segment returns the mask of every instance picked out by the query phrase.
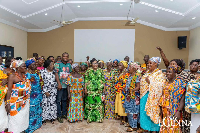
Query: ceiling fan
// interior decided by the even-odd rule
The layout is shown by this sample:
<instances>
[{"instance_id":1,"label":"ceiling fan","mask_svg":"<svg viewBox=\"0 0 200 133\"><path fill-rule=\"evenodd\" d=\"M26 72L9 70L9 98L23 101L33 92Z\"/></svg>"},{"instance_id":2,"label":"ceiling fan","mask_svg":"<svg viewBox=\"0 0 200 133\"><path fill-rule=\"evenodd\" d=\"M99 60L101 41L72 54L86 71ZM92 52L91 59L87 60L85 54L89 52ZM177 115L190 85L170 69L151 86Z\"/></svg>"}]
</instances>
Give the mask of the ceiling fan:
<instances>
[{"instance_id":1,"label":"ceiling fan","mask_svg":"<svg viewBox=\"0 0 200 133\"><path fill-rule=\"evenodd\" d=\"M125 25L126 26L136 26L134 25L138 22L136 21L140 18L134 18L136 19L132 19L132 20L127 22Z\"/></svg>"},{"instance_id":2,"label":"ceiling fan","mask_svg":"<svg viewBox=\"0 0 200 133\"><path fill-rule=\"evenodd\" d=\"M72 23L74 22L72 21L65 21L63 18L64 4L62 5L62 9L60 21L54 20L52 21L54 22L50 22L57 25L63 27ZM64 0L63 0L63 4L64 2Z\"/></svg>"},{"instance_id":3,"label":"ceiling fan","mask_svg":"<svg viewBox=\"0 0 200 133\"><path fill-rule=\"evenodd\" d=\"M131 7L132 9L132 13L134 9L134 4L136 4L140 2L140 0L132 0L133 2L131 4L127 17L128 22L126 22L125 26L135 26L135 24L136 24L138 19L140 19L138 17L134 19L132 17L132 20L130 20L132 21L128 20L129 15L131 11Z\"/></svg>"},{"instance_id":4,"label":"ceiling fan","mask_svg":"<svg viewBox=\"0 0 200 133\"><path fill-rule=\"evenodd\" d=\"M73 23L73 21L66 21L62 20L64 21L59 21L53 20L53 22L51 23L56 24L62 27L63 27L69 24Z\"/></svg>"}]
</instances>

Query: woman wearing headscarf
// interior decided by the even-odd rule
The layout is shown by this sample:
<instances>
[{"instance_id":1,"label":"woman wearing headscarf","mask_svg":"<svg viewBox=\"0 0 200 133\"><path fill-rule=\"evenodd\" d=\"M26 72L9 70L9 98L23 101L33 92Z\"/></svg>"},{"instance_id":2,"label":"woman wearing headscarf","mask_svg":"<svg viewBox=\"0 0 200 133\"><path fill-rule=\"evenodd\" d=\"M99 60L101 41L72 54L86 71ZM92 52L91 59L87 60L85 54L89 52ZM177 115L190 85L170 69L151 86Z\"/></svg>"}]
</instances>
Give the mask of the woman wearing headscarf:
<instances>
[{"instance_id":1,"label":"woman wearing headscarf","mask_svg":"<svg viewBox=\"0 0 200 133\"><path fill-rule=\"evenodd\" d=\"M86 72L88 67L87 63L83 63L85 62L81 63L81 67L80 70L81 68L80 74L84 75L82 76L84 77L85 76L85 72Z\"/></svg>"},{"instance_id":2,"label":"woman wearing headscarf","mask_svg":"<svg viewBox=\"0 0 200 133\"><path fill-rule=\"evenodd\" d=\"M129 73L126 73L126 69L128 66L128 65L127 61L122 61L118 64L119 66L119 73L115 78L115 89L116 93L115 106L115 113L120 116L121 116L121 121L120 125L124 125L125 123L125 119L127 115L125 112L125 108L123 106L125 99L125 89L128 77L129 77Z\"/></svg>"},{"instance_id":3,"label":"woman wearing headscarf","mask_svg":"<svg viewBox=\"0 0 200 133\"><path fill-rule=\"evenodd\" d=\"M130 75L127 80L125 91L126 93L125 102L123 106L125 109L125 113L127 113L128 120L130 127L128 127L127 132L137 131L137 126L139 122L139 109L140 103L139 105L140 97L139 91L140 87L140 82L141 74L136 71L140 69L140 65L136 62L134 62L129 64L129 70L128 70Z\"/></svg>"},{"instance_id":4,"label":"woman wearing headscarf","mask_svg":"<svg viewBox=\"0 0 200 133\"><path fill-rule=\"evenodd\" d=\"M105 118L108 119L115 119L115 95L116 93L114 87L114 74L112 70L112 61L110 60L107 62L106 63L107 68L105 69L104 70L105 85L106 89L105 96Z\"/></svg>"},{"instance_id":5,"label":"woman wearing headscarf","mask_svg":"<svg viewBox=\"0 0 200 133\"><path fill-rule=\"evenodd\" d=\"M8 82L8 89L5 102L6 108L8 115L9 122L8 123L8 132L20 133L21 132L27 129L29 124L29 102L31 86L30 85L30 81L26 78L25 74L26 72L26 67L25 63L21 60L17 60L13 62L12 61L11 68L15 70L15 73L11 73L13 74L9 75Z\"/></svg>"},{"instance_id":6,"label":"woman wearing headscarf","mask_svg":"<svg viewBox=\"0 0 200 133\"><path fill-rule=\"evenodd\" d=\"M30 101L30 105L29 122L29 126L27 130L26 131L27 133L31 133L33 132L42 126L42 95L42 91L43 81L41 76L39 70L37 70L36 63L34 59L29 59L24 63L26 63L27 71L26 76L31 82L31 86Z\"/></svg>"},{"instance_id":7,"label":"woman wearing headscarf","mask_svg":"<svg viewBox=\"0 0 200 133\"><path fill-rule=\"evenodd\" d=\"M74 70L73 74L72 72L67 79L66 85L67 83L68 87L68 98L70 102L69 103L68 114L67 118L70 123L80 121L84 120L83 119L84 111L83 107L83 103L84 87L84 76L79 73L80 69L79 65L77 63L72 65L72 69Z\"/></svg>"},{"instance_id":8,"label":"woman wearing headscarf","mask_svg":"<svg viewBox=\"0 0 200 133\"><path fill-rule=\"evenodd\" d=\"M158 57L153 57L149 60L148 67L149 65L149 69L147 72L142 78L140 84L140 124L142 129L155 132L160 130L159 123L160 118L160 114L159 101L162 94L162 90L163 90L166 79L164 75L161 70L158 69L158 65L161 63L161 59Z\"/></svg>"},{"instance_id":9,"label":"woman wearing headscarf","mask_svg":"<svg viewBox=\"0 0 200 133\"><path fill-rule=\"evenodd\" d=\"M57 90L57 83L55 77L54 65L54 61L50 60L46 60L44 64L44 68L46 69L40 71L42 79L43 79L44 83L43 89L42 91L43 95L42 104L42 119L43 123L46 123L46 119L47 120L51 121L52 124L54 124L54 121L57 117L57 106L56 102Z\"/></svg>"},{"instance_id":10,"label":"woman wearing headscarf","mask_svg":"<svg viewBox=\"0 0 200 133\"><path fill-rule=\"evenodd\" d=\"M86 98L85 99L85 117L87 120L87 122L91 122L94 121L99 122L103 122L104 114L103 99L102 100L103 92L105 93L105 82L104 75L102 69L100 69L99 70L97 61L94 57L91 61L92 67L87 70L85 74L85 94L87 94Z\"/></svg>"},{"instance_id":11,"label":"woman wearing headscarf","mask_svg":"<svg viewBox=\"0 0 200 133\"><path fill-rule=\"evenodd\" d=\"M4 71L0 70L0 119L1 117L0 124L0 132L3 132L7 127L8 129L8 120L7 113L5 109L5 101L4 101L7 91L8 87L7 89L7 80L8 76L4 73L2 72Z\"/></svg>"},{"instance_id":12,"label":"woman wearing headscarf","mask_svg":"<svg viewBox=\"0 0 200 133\"><path fill-rule=\"evenodd\" d=\"M166 73L167 77L167 80L164 87L162 95L160 101L161 113L161 122L160 133L182 133L180 124L179 126L179 121L183 120L182 119L182 111L184 107L185 97L184 93L185 91L186 84L180 77L176 77L176 72L177 74L179 70L180 72L180 67L178 66L169 66Z\"/></svg>"}]
</instances>

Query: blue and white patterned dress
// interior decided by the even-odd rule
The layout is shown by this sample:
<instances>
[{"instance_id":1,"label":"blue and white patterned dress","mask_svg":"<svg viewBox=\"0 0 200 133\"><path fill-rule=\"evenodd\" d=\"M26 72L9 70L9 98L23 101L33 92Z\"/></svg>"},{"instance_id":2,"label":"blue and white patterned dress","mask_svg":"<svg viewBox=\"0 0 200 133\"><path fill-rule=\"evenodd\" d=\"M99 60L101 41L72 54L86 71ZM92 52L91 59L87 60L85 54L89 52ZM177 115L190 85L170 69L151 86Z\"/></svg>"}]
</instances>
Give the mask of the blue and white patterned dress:
<instances>
[{"instance_id":1,"label":"blue and white patterned dress","mask_svg":"<svg viewBox=\"0 0 200 133\"><path fill-rule=\"evenodd\" d=\"M32 133L36 130L42 126L42 103L41 105L42 99L42 90L41 86L40 81L41 80L39 75L37 73L33 74L27 73L26 75L28 79L32 80L34 77L34 81L32 83L31 81L31 86L30 101L30 105L29 122L29 126L27 130L24 132L28 133Z\"/></svg>"},{"instance_id":2,"label":"blue and white patterned dress","mask_svg":"<svg viewBox=\"0 0 200 133\"><path fill-rule=\"evenodd\" d=\"M127 113L128 120L129 124L131 127L132 128L137 128L137 124L139 123L139 119L140 105L139 103L140 99L140 95L139 91L135 91L135 96L136 97L132 98L129 96L130 88L131 83L133 78L134 77L130 76L127 81L125 91L126 91L126 95L125 102L123 106L125 109L125 113ZM139 77L137 77L135 83L135 84L140 82L139 79Z\"/></svg>"}]
</instances>

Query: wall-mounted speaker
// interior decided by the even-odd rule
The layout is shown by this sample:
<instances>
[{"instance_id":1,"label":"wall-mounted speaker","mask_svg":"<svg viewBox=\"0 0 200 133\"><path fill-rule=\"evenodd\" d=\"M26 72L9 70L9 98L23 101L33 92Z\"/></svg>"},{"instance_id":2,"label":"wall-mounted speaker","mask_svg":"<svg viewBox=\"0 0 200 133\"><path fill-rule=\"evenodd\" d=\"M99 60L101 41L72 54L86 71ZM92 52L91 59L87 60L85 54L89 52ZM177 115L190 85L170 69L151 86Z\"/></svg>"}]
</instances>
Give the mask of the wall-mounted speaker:
<instances>
[{"instance_id":1,"label":"wall-mounted speaker","mask_svg":"<svg viewBox=\"0 0 200 133\"><path fill-rule=\"evenodd\" d=\"M179 49L186 48L187 38L187 36L179 36L178 39L178 47Z\"/></svg>"}]
</instances>

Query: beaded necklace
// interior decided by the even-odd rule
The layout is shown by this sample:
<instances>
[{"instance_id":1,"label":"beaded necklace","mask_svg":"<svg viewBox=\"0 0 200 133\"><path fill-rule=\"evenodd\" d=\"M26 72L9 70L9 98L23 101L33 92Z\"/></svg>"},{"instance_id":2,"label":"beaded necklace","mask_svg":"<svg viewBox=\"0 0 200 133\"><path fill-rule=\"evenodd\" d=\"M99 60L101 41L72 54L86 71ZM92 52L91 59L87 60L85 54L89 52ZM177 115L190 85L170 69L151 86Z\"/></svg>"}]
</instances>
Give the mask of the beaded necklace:
<instances>
[{"instance_id":1,"label":"beaded necklace","mask_svg":"<svg viewBox=\"0 0 200 133\"><path fill-rule=\"evenodd\" d=\"M21 81L24 81L25 79L25 77L26 76L22 75L23 78L19 77L21 76L16 72L15 73L16 77Z\"/></svg>"}]
</instances>

